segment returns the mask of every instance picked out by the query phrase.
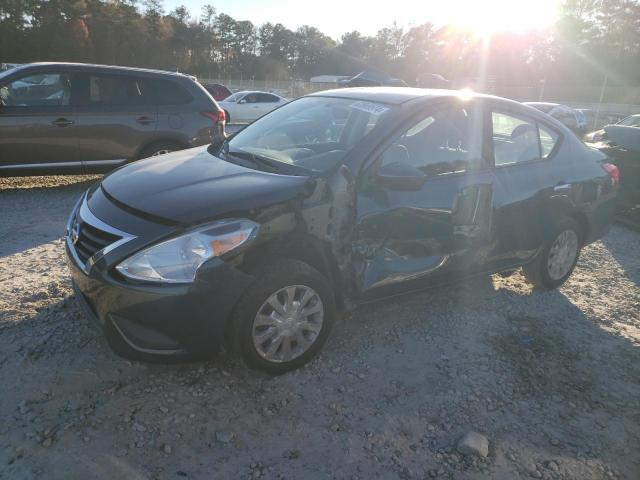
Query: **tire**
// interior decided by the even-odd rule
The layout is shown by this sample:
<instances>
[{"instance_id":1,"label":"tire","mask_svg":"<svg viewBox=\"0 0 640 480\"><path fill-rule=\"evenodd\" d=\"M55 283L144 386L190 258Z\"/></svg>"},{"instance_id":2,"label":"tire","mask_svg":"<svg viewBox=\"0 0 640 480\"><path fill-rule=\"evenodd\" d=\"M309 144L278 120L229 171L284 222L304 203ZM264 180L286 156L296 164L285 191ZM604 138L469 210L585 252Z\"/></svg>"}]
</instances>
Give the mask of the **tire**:
<instances>
[{"instance_id":1,"label":"tire","mask_svg":"<svg viewBox=\"0 0 640 480\"><path fill-rule=\"evenodd\" d=\"M537 288L545 290L555 289L565 283L572 273L579 258L582 244L582 233L579 224L571 219L564 219L557 227L554 234L532 262L523 267L523 272L526 279ZM556 250L558 246L564 241L570 244L569 251Z\"/></svg>"},{"instance_id":2,"label":"tire","mask_svg":"<svg viewBox=\"0 0 640 480\"><path fill-rule=\"evenodd\" d=\"M149 145L142 150L138 156L138 159L142 159L160 155L183 149L184 147L179 144L175 142L167 141L159 141L161 142L156 142Z\"/></svg>"},{"instance_id":3,"label":"tire","mask_svg":"<svg viewBox=\"0 0 640 480\"><path fill-rule=\"evenodd\" d=\"M236 344L244 361L249 367L276 375L299 368L309 362L322 348L330 332L335 315L335 302L333 292L326 278L316 270L303 262L292 260L281 260L262 269L239 302L233 318L233 326ZM278 306L284 314L292 312L291 318L282 316L270 305L280 302ZM274 344L275 348L270 359L267 352ZM293 292L292 301L286 306L290 292ZM300 322L309 328L299 328ZM256 320L264 325L256 325ZM306 314L315 310L320 310L314 313ZM260 344L259 336L263 336ZM307 346L304 342L310 342Z\"/></svg>"}]
</instances>

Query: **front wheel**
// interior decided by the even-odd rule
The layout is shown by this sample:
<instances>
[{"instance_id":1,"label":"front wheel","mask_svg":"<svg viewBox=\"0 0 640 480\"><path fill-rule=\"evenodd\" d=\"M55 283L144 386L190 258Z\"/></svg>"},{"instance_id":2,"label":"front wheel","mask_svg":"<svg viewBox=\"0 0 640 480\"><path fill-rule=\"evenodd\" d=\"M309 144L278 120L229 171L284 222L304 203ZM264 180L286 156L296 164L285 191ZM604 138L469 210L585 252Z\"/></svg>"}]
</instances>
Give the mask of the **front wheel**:
<instances>
[{"instance_id":1,"label":"front wheel","mask_svg":"<svg viewBox=\"0 0 640 480\"><path fill-rule=\"evenodd\" d=\"M579 225L571 219L567 219L560 224L551 240L547 242L541 251L531 263L522 267L526 279L536 287L543 289L554 289L565 283L573 271L580 255L581 245L581 231Z\"/></svg>"},{"instance_id":2,"label":"front wheel","mask_svg":"<svg viewBox=\"0 0 640 480\"><path fill-rule=\"evenodd\" d=\"M316 270L302 262L291 260L283 260L265 268L240 301L234 320L237 342L242 356L248 366L274 374L280 374L301 367L312 359L320 350L328 337L335 313L334 295L326 279Z\"/></svg>"}]
</instances>

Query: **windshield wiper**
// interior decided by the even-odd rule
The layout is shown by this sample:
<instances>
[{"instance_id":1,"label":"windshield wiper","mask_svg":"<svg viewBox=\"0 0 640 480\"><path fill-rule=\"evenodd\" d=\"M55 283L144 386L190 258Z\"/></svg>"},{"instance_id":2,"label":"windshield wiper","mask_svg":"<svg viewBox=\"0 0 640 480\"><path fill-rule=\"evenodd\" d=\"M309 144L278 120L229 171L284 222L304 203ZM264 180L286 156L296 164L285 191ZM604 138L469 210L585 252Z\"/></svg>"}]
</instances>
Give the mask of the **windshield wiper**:
<instances>
[{"instance_id":1,"label":"windshield wiper","mask_svg":"<svg viewBox=\"0 0 640 480\"><path fill-rule=\"evenodd\" d=\"M283 168L279 164L280 162L275 161L263 156L257 155L253 153L242 151L234 150L236 151L230 151L226 150L226 157L235 157L242 160L247 160L251 162L256 168L260 169L264 169L265 166L272 172L278 172Z\"/></svg>"}]
</instances>

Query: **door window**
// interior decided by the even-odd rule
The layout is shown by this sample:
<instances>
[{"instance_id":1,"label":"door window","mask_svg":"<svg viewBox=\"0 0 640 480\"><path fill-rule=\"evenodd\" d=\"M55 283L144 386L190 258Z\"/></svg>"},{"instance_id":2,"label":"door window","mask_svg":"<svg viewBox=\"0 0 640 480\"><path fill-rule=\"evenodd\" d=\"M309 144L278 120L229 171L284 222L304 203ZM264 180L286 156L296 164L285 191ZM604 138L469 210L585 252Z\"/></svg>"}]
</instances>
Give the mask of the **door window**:
<instances>
[{"instance_id":1,"label":"door window","mask_svg":"<svg viewBox=\"0 0 640 480\"><path fill-rule=\"evenodd\" d=\"M41 73L43 74L31 75L15 80L4 86L0 87L0 100L3 106L14 107L66 106L70 104L71 88L71 75L66 73Z\"/></svg>"},{"instance_id":2,"label":"door window","mask_svg":"<svg viewBox=\"0 0 640 480\"><path fill-rule=\"evenodd\" d=\"M540 159L541 155L537 127L535 122L526 120L509 115L493 111L492 116L494 153L496 166L518 163Z\"/></svg>"},{"instance_id":3,"label":"door window","mask_svg":"<svg viewBox=\"0 0 640 480\"><path fill-rule=\"evenodd\" d=\"M241 100L245 103L258 103L258 94L254 93L250 93L252 94L248 94Z\"/></svg>"},{"instance_id":4,"label":"door window","mask_svg":"<svg viewBox=\"0 0 640 480\"><path fill-rule=\"evenodd\" d=\"M262 93L258 93L260 94L257 94L257 102L260 103L276 103L280 100L279 99L278 97L271 94Z\"/></svg>"},{"instance_id":5,"label":"door window","mask_svg":"<svg viewBox=\"0 0 640 480\"><path fill-rule=\"evenodd\" d=\"M125 76L89 75L89 103L93 105L118 106L123 105L139 105L145 103L148 93L144 91L143 83L139 79Z\"/></svg>"},{"instance_id":6,"label":"door window","mask_svg":"<svg viewBox=\"0 0 640 480\"><path fill-rule=\"evenodd\" d=\"M386 150L382 157L381 165L396 163L404 163L416 168L429 175L441 175L465 171L482 166L482 121L481 112L478 108L456 107L431 114L412 125Z\"/></svg>"},{"instance_id":7,"label":"door window","mask_svg":"<svg viewBox=\"0 0 640 480\"><path fill-rule=\"evenodd\" d=\"M499 112L492 112L493 141L495 162L495 166L508 165L548 158L553 151L559 139L559 135L556 131L541 125L534 121Z\"/></svg>"}]
</instances>

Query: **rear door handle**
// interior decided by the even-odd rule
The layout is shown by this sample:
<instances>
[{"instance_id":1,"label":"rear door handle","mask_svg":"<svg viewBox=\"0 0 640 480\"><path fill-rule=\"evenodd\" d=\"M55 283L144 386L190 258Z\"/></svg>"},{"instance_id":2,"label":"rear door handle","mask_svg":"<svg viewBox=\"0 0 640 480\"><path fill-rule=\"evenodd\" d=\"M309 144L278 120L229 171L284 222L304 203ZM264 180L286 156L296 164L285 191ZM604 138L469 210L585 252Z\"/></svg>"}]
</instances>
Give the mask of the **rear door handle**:
<instances>
[{"instance_id":1,"label":"rear door handle","mask_svg":"<svg viewBox=\"0 0 640 480\"><path fill-rule=\"evenodd\" d=\"M560 183L554 187L554 191L557 192L565 192L569 190L571 190L572 187L571 184Z\"/></svg>"},{"instance_id":2,"label":"rear door handle","mask_svg":"<svg viewBox=\"0 0 640 480\"><path fill-rule=\"evenodd\" d=\"M73 125L75 122L66 118L58 118L51 123L54 125L60 127L65 127Z\"/></svg>"},{"instance_id":3,"label":"rear door handle","mask_svg":"<svg viewBox=\"0 0 640 480\"><path fill-rule=\"evenodd\" d=\"M145 116L141 116L136 119L136 122L143 125L148 125L152 123L154 123L154 121L151 117Z\"/></svg>"}]
</instances>

